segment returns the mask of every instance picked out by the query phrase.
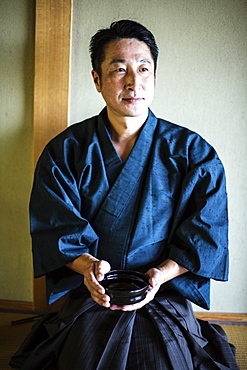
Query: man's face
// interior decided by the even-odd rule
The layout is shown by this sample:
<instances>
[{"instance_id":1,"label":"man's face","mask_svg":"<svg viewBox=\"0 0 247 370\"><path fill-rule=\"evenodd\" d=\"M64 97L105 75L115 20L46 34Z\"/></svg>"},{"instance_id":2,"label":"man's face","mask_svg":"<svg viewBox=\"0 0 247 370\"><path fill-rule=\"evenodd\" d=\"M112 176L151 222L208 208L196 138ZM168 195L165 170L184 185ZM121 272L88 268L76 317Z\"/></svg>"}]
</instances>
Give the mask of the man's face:
<instances>
[{"instance_id":1,"label":"man's face","mask_svg":"<svg viewBox=\"0 0 247 370\"><path fill-rule=\"evenodd\" d=\"M148 109L152 101L154 93L155 72L153 59L149 48L145 43L133 38L134 39L124 39L112 42L106 47L105 54L105 59L101 66L101 78L94 70L92 73L97 90L101 93L107 105L108 115L113 116L117 119L121 117L137 117L143 115L147 115Z\"/></svg>"}]
</instances>

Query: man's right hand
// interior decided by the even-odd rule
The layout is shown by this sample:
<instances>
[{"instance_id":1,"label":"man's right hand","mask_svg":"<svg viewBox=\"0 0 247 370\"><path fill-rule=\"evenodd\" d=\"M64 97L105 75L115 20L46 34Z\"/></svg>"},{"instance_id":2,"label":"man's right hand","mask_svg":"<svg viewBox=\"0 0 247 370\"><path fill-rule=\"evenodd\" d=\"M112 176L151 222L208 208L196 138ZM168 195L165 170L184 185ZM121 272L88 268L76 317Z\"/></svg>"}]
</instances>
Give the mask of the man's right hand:
<instances>
[{"instance_id":1,"label":"man's right hand","mask_svg":"<svg viewBox=\"0 0 247 370\"><path fill-rule=\"evenodd\" d=\"M85 253L66 265L67 267L80 274L84 275L84 283L89 291L93 300L101 306L109 308L110 306L110 297L105 293L105 289L99 284L99 281L103 280L105 275L111 268L110 264L104 260L99 260L87 253Z\"/></svg>"}]
</instances>

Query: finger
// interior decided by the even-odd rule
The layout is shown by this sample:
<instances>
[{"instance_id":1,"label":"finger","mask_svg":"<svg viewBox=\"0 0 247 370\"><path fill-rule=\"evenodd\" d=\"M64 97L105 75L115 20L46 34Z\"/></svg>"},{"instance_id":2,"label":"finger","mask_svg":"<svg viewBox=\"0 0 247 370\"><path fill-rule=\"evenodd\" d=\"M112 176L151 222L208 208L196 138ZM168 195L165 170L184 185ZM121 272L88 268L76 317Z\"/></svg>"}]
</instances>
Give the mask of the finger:
<instances>
[{"instance_id":1,"label":"finger","mask_svg":"<svg viewBox=\"0 0 247 370\"><path fill-rule=\"evenodd\" d=\"M101 295L105 293L105 290L103 286L99 284L99 283L96 278L95 279L94 273L89 273L84 275L84 283L92 295L93 293L96 294L96 293L101 294Z\"/></svg>"},{"instance_id":2,"label":"finger","mask_svg":"<svg viewBox=\"0 0 247 370\"><path fill-rule=\"evenodd\" d=\"M138 309L142 307L149 302L145 299L144 300L138 303L134 304L120 306L112 304L111 303L110 309L113 310L130 311L132 311Z\"/></svg>"},{"instance_id":3,"label":"finger","mask_svg":"<svg viewBox=\"0 0 247 370\"><path fill-rule=\"evenodd\" d=\"M102 306L106 307L110 307L110 298L108 295L104 294L104 288L102 287L97 283L97 285L92 284L92 283L85 280L84 283L88 289L90 293L92 298L94 301Z\"/></svg>"},{"instance_id":4,"label":"finger","mask_svg":"<svg viewBox=\"0 0 247 370\"><path fill-rule=\"evenodd\" d=\"M104 294L105 295L101 295L96 293L97 294L92 294L91 296L94 301L100 305L104 307L110 307L110 298L109 296Z\"/></svg>"},{"instance_id":5,"label":"finger","mask_svg":"<svg viewBox=\"0 0 247 370\"><path fill-rule=\"evenodd\" d=\"M150 301L148 301L144 300L140 302L135 304L129 305L120 306L116 305L111 305L110 308L112 310L130 311L136 310L141 308L146 304Z\"/></svg>"}]
</instances>

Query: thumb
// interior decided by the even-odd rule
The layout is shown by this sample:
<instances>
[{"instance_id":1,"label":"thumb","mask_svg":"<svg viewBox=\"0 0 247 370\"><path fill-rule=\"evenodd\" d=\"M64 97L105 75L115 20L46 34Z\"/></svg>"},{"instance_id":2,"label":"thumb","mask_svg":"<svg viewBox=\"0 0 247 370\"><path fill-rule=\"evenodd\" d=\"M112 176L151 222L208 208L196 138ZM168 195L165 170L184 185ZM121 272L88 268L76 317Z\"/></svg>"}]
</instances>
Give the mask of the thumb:
<instances>
[{"instance_id":1,"label":"thumb","mask_svg":"<svg viewBox=\"0 0 247 370\"><path fill-rule=\"evenodd\" d=\"M162 282L162 274L160 270L156 268L151 268L147 273L149 277L149 284L153 287L154 287L161 284Z\"/></svg>"},{"instance_id":2,"label":"thumb","mask_svg":"<svg viewBox=\"0 0 247 370\"><path fill-rule=\"evenodd\" d=\"M109 263L110 262L108 262L104 260L100 260L96 262L95 267L95 275L98 281L100 281L104 279L104 274L105 274L110 271L111 267Z\"/></svg>"}]
</instances>

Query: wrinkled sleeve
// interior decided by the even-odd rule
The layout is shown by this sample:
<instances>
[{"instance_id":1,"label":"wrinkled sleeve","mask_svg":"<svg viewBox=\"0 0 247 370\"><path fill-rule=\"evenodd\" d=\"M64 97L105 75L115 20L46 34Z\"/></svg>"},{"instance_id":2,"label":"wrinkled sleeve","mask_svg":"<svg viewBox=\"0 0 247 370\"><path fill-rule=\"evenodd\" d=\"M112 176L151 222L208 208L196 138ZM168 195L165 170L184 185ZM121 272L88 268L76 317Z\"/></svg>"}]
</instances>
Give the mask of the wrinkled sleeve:
<instances>
[{"instance_id":1,"label":"wrinkled sleeve","mask_svg":"<svg viewBox=\"0 0 247 370\"><path fill-rule=\"evenodd\" d=\"M173 223L173 228L170 240L170 248L169 257L189 270L194 276L225 281L228 277L228 222L227 203L226 182L224 170L223 166L217 154L213 148L198 136L189 147L188 159L188 170L182 184L182 189L179 200Z\"/></svg>"},{"instance_id":2,"label":"wrinkled sleeve","mask_svg":"<svg viewBox=\"0 0 247 370\"><path fill-rule=\"evenodd\" d=\"M82 276L65 267L66 264L82 254L88 252L94 254L94 250L97 245L98 237L87 220L81 216L80 210L81 204L81 200L75 176L72 173L70 161L70 154L62 155L57 153L63 153L61 146L62 144L57 140L46 147L39 160L36 168L30 202L30 222L35 278L46 274L47 290L47 299L50 304L59 298L70 290L77 287L82 284L83 280Z\"/></svg>"}]
</instances>

